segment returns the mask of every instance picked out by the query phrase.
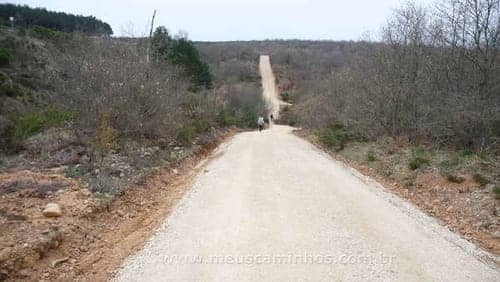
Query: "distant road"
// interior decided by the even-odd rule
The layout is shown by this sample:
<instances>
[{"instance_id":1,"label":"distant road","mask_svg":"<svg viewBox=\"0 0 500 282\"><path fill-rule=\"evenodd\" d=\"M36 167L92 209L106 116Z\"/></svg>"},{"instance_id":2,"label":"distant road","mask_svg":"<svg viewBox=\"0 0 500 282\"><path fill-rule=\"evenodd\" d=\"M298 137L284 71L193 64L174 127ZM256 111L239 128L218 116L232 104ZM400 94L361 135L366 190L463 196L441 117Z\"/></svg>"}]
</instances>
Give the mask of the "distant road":
<instances>
[{"instance_id":1,"label":"distant road","mask_svg":"<svg viewBox=\"0 0 500 282\"><path fill-rule=\"evenodd\" d=\"M289 104L284 102L279 99L279 95L274 74L271 66L270 57L266 55L261 55L259 62L259 68L262 79L263 94L267 105L269 113L272 114L275 118L279 118L280 106Z\"/></svg>"}]
</instances>

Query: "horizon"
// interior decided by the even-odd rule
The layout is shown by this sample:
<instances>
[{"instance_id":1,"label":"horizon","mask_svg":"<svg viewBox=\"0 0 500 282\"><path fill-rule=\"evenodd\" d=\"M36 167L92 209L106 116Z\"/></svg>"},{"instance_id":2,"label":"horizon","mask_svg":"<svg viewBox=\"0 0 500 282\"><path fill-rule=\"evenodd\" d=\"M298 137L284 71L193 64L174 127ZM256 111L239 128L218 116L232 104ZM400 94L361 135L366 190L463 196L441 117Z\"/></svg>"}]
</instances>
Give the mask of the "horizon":
<instances>
[{"instance_id":1,"label":"horizon","mask_svg":"<svg viewBox=\"0 0 500 282\"><path fill-rule=\"evenodd\" d=\"M131 0L121 1L103 1L90 0L83 3L74 3L58 0L14 0L9 3L86 16L93 16L107 23L113 28L113 37L128 37L137 38L146 37L149 32L151 18L154 10L157 10L154 27L165 26L171 34L187 33L191 40L199 42L231 42L275 40L322 41L338 42L343 41L378 41L380 29L387 21L393 10L401 5L404 1L398 0L382 0L378 1L358 0L347 3L342 1L310 0L278 0L268 3L264 0L246 1L217 0L199 3L195 0L187 0L182 2L153 0L140 2ZM424 5L432 4L435 0L418 0L417 3ZM260 18L269 19L263 22Z\"/></svg>"}]
</instances>

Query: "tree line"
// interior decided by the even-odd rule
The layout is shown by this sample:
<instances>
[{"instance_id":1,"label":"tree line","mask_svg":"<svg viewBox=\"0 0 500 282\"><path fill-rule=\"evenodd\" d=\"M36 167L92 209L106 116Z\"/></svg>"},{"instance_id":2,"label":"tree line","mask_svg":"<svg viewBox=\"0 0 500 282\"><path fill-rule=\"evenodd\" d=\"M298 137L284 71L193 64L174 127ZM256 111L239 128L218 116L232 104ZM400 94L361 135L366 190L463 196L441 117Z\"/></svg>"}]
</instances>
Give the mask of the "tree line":
<instances>
[{"instance_id":1,"label":"tree line","mask_svg":"<svg viewBox=\"0 0 500 282\"><path fill-rule=\"evenodd\" d=\"M10 17L14 17L14 25L18 27L26 27L39 26L63 32L81 32L88 35L109 35L113 34L113 31L109 24L102 21L92 16L86 16L74 15L61 12L57 12L49 11L43 8L32 8L27 6L10 4L0 4L0 25L9 26L11 25Z\"/></svg>"},{"instance_id":2,"label":"tree line","mask_svg":"<svg viewBox=\"0 0 500 282\"><path fill-rule=\"evenodd\" d=\"M376 105L371 112L376 119L393 135L405 134L412 140L423 138L446 143L457 142L465 146L472 146L484 150L488 145L497 144L500 133L500 0L446 0L428 8L411 3L397 10L383 31L385 47L372 56L372 65L376 71L376 75L371 76L370 99Z\"/></svg>"}]
</instances>

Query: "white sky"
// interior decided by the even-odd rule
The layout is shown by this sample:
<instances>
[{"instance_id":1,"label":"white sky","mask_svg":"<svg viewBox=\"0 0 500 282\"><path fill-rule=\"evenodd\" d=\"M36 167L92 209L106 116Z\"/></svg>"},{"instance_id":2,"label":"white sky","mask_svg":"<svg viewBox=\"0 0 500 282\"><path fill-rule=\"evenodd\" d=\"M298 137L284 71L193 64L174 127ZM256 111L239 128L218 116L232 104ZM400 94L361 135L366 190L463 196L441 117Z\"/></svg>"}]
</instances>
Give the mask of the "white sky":
<instances>
[{"instance_id":1,"label":"white sky","mask_svg":"<svg viewBox=\"0 0 500 282\"><path fill-rule=\"evenodd\" d=\"M122 35L124 30L133 30L135 35L143 35L147 33L147 27L154 9L158 9L156 25L165 25L173 34L180 30L186 31L191 39L204 41L251 40L274 39L313 39L336 40L359 40L366 32L377 33L379 29L386 21L392 10L401 4L403 0L144 0L140 1L134 0L43 0L0 0L0 2L6 2L18 4L26 4L33 7L44 7L50 10L62 11L82 15L93 15L111 25L115 35ZM414 0L419 3L429 3L434 0Z\"/></svg>"}]
</instances>

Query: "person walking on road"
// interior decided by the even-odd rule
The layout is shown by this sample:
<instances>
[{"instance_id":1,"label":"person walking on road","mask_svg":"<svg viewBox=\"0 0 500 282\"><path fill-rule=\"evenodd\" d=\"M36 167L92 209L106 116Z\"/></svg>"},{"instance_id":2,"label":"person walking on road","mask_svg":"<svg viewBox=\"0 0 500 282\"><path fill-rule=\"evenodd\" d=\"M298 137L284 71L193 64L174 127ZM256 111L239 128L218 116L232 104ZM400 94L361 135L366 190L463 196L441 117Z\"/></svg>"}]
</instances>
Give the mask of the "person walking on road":
<instances>
[{"instance_id":1,"label":"person walking on road","mask_svg":"<svg viewBox=\"0 0 500 282\"><path fill-rule=\"evenodd\" d=\"M259 130L260 131L262 131L263 128L265 123L264 118L261 116L260 115L257 122Z\"/></svg>"}]
</instances>

